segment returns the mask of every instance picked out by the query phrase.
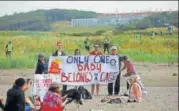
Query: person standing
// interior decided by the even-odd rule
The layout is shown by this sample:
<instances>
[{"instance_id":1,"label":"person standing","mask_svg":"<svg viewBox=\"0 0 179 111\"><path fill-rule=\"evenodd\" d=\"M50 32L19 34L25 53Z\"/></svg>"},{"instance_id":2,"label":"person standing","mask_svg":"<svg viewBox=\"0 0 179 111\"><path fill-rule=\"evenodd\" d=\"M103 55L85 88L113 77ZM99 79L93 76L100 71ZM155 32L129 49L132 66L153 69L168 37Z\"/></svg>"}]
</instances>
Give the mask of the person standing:
<instances>
[{"instance_id":1,"label":"person standing","mask_svg":"<svg viewBox=\"0 0 179 111\"><path fill-rule=\"evenodd\" d=\"M58 41L60 42L57 42L57 50L51 55L54 56L66 56L66 55L63 50L63 47L62 42ZM62 90L65 91L67 90L67 85L63 85Z\"/></svg>"},{"instance_id":2,"label":"person standing","mask_svg":"<svg viewBox=\"0 0 179 111\"><path fill-rule=\"evenodd\" d=\"M95 45L94 46L94 51L90 52L90 55L104 55L102 53L99 49L99 45L97 44ZM91 94L94 95L95 85L96 85L96 92L98 96L99 94L99 90L100 84L96 84L92 84L91 89Z\"/></svg>"},{"instance_id":3,"label":"person standing","mask_svg":"<svg viewBox=\"0 0 179 111\"><path fill-rule=\"evenodd\" d=\"M11 42L10 40L6 46L6 56L11 56L13 48L13 46Z\"/></svg>"},{"instance_id":4,"label":"person standing","mask_svg":"<svg viewBox=\"0 0 179 111\"><path fill-rule=\"evenodd\" d=\"M43 74L45 70L44 65L44 59L45 61L44 56L41 52L38 56L38 60L36 68L35 74Z\"/></svg>"},{"instance_id":5,"label":"person standing","mask_svg":"<svg viewBox=\"0 0 179 111\"><path fill-rule=\"evenodd\" d=\"M89 52L90 50L90 44L88 38L86 38L85 42L84 40L85 46L85 50Z\"/></svg>"},{"instance_id":6,"label":"person standing","mask_svg":"<svg viewBox=\"0 0 179 111\"><path fill-rule=\"evenodd\" d=\"M127 56L123 56L122 59L122 60L124 64L124 67L119 71L122 71L126 69L127 69L127 73L122 76L127 77L128 77L132 75L136 75L136 71L134 67L134 66L130 60L128 60ZM127 90L128 90L130 85L129 84L127 81Z\"/></svg>"},{"instance_id":7,"label":"person standing","mask_svg":"<svg viewBox=\"0 0 179 111\"><path fill-rule=\"evenodd\" d=\"M6 103L4 109L4 111L25 111L25 96L24 92L26 88L26 81L22 78L20 78L16 80L14 86L12 88L8 90L7 95Z\"/></svg>"},{"instance_id":8,"label":"person standing","mask_svg":"<svg viewBox=\"0 0 179 111\"><path fill-rule=\"evenodd\" d=\"M114 94L117 95L119 94L120 90L120 80L121 72L119 71L119 73L116 79L114 89ZM112 46L111 49L111 55L117 55L119 60L119 69L120 71L121 66L121 62L122 58L117 52L117 47L116 46ZM111 95L113 95L113 83L108 83L108 93L109 97Z\"/></svg>"},{"instance_id":9,"label":"person standing","mask_svg":"<svg viewBox=\"0 0 179 111\"><path fill-rule=\"evenodd\" d=\"M110 42L108 38L105 38L104 43L104 55L106 51L107 51L109 55L109 50Z\"/></svg>"}]
</instances>

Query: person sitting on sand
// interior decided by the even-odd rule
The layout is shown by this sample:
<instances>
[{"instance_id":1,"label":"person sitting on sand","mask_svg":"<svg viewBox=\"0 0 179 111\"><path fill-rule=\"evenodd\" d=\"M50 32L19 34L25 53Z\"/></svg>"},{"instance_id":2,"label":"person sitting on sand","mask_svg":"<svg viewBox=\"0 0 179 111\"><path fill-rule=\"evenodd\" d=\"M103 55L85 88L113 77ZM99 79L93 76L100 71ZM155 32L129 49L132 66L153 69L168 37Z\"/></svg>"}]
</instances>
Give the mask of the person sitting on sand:
<instances>
[{"instance_id":1,"label":"person sitting on sand","mask_svg":"<svg viewBox=\"0 0 179 111\"><path fill-rule=\"evenodd\" d=\"M45 95L43 101L42 107L40 111L63 111L64 106L66 105L67 99L65 99L67 96L67 94L65 97L61 97L61 93L59 85L57 83L53 83L49 86L51 87L49 88L47 93ZM63 101L64 100L64 103Z\"/></svg>"},{"instance_id":2,"label":"person sitting on sand","mask_svg":"<svg viewBox=\"0 0 179 111\"><path fill-rule=\"evenodd\" d=\"M32 101L30 96L26 96L25 99L26 104L25 109L25 111L33 111L31 110L36 108L35 107ZM29 90L32 85L32 80L30 79L26 79L26 85L25 92L29 92Z\"/></svg>"},{"instance_id":3,"label":"person sitting on sand","mask_svg":"<svg viewBox=\"0 0 179 111\"><path fill-rule=\"evenodd\" d=\"M12 88L8 90L7 95L6 103L4 109L4 111L25 111L25 96L24 92L26 88L26 81L22 78L18 78L15 82L14 86Z\"/></svg>"},{"instance_id":4,"label":"person sitting on sand","mask_svg":"<svg viewBox=\"0 0 179 111\"><path fill-rule=\"evenodd\" d=\"M129 85L130 88L129 93L129 97L128 102L141 102L142 100L142 92L141 87L138 83L137 80L137 76L136 75L132 75L132 77L131 75L129 81L130 87Z\"/></svg>"}]
</instances>

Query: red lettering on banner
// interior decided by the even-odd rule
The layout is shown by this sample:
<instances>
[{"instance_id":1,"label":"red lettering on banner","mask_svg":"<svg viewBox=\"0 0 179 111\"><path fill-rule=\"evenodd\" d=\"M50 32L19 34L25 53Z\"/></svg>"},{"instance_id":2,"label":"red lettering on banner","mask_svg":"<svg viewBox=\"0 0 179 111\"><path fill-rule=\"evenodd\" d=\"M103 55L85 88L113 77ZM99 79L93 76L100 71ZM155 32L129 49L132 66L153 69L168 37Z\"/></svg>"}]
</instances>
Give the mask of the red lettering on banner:
<instances>
[{"instance_id":1,"label":"red lettering on banner","mask_svg":"<svg viewBox=\"0 0 179 111\"><path fill-rule=\"evenodd\" d=\"M63 83L68 82L83 82L87 83L92 81L92 77L91 72L79 72L77 73L72 73L74 74L70 73L66 74L66 75L64 74L63 73L61 78L63 79L61 80ZM66 76L67 75L69 76Z\"/></svg>"},{"instance_id":2,"label":"red lettering on banner","mask_svg":"<svg viewBox=\"0 0 179 111\"><path fill-rule=\"evenodd\" d=\"M77 64L78 70L78 71L82 72L80 71L90 71L99 70L97 71L101 72L101 68L102 66L103 65L99 64L90 63L92 64L85 63L87 64Z\"/></svg>"},{"instance_id":3,"label":"red lettering on banner","mask_svg":"<svg viewBox=\"0 0 179 111\"><path fill-rule=\"evenodd\" d=\"M68 81L68 77L64 75L66 74L63 74L65 73L61 74L61 81L64 82Z\"/></svg>"},{"instance_id":4,"label":"red lettering on banner","mask_svg":"<svg viewBox=\"0 0 179 111\"><path fill-rule=\"evenodd\" d=\"M101 64L97 64L97 69L100 73L101 71Z\"/></svg>"},{"instance_id":5,"label":"red lettering on banner","mask_svg":"<svg viewBox=\"0 0 179 111\"><path fill-rule=\"evenodd\" d=\"M77 64L78 70L78 71L82 71L83 70L83 66L81 64Z\"/></svg>"}]
</instances>

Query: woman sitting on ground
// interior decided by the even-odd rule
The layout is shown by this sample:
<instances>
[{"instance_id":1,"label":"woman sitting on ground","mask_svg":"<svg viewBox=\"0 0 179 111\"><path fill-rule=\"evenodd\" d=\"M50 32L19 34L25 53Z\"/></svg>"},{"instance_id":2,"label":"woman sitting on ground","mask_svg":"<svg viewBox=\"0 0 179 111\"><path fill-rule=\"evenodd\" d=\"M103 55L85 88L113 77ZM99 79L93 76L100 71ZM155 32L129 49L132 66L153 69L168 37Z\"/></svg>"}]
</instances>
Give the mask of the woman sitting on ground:
<instances>
[{"instance_id":1,"label":"woman sitting on ground","mask_svg":"<svg viewBox=\"0 0 179 111\"><path fill-rule=\"evenodd\" d=\"M141 102L142 100L142 92L141 87L138 83L137 80L137 76L135 75L131 75L130 79L129 80L130 87L129 90L130 88L129 93L129 98L128 102Z\"/></svg>"},{"instance_id":2,"label":"woman sitting on ground","mask_svg":"<svg viewBox=\"0 0 179 111\"><path fill-rule=\"evenodd\" d=\"M50 87L47 93L45 94L42 106L41 111L63 111L63 109L67 101L65 98L61 97L61 94L59 86L57 83L52 83L50 86ZM64 98L65 100L63 103Z\"/></svg>"}]
</instances>

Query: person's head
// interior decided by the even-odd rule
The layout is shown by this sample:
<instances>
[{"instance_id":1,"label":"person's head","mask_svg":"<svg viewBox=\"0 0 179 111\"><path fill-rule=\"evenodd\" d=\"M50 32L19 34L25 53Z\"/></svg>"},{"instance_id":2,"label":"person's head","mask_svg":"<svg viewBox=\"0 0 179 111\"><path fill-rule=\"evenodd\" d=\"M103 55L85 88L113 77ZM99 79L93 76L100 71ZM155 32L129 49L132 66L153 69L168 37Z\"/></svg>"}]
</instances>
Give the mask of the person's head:
<instances>
[{"instance_id":1,"label":"person's head","mask_svg":"<svg viewBox=\"0 0 179 111\"><path fill-rule=\"evenodd\" d=\"M26 86L25 91L27 91L32 85L32 80L28 78L27 80L26 78Z\"/></svg>"},{"instance_id":2,"label":"person's head","mask_svg":"<svg viewBox=\"0 0 179 111\"><path fill-rule=\"evenodd\" d=\"M60 52L61 51L63 47L62 42L58 41L60 42L57 42L57 48Z\"/></svg>"},{"instance_id":3,"label":"person's head","mask_svg":"<svg viewBox=\"0 0 179 111\"><path fill-rule=\"evenodd\" d=\"M135 75L131 75L129 79L130 84L132 85L132 84L137 82L137 76Z\"/></svg>"},{"instance_id":4,"label":"person's head","mask_svg":"<svg viewBox=\"0 0 179 111\"><path fill-rule=\"evenodd\" d=\"M74 54L75 55L80 55L80 50L79 49L75 49Z\"/></svg>"},{"instance_id":5,"label":"person's head","mask_svg":"<svg viewBox=\"0 0 179 111\"><path fill-rule=\"evenodd\" d=\"M11 44L11 41L8 41L8 44Z\"/></svg>"},{"instance_id":6,"label":"person's head","mask_svg":"<svg viewBox=\"0 0 179 111\"><path fill-rule=\"evenodd\" d=\"M21 78L19 78L15 80L15 86L19 88L24 91L26 90L26 83L25 79Z\"/></svg>"},{"instance_id":7,"label":"person's head","mask_svg":"<svg viewBox=\"0 0 179 111\"><path fill-rule=\"evenodd\" d=\"M127 56L123 56L122 59L123 63L124 62L128 60L128 57Z\"/></svg>"},{"instance_id":8,"label":"person's head","mask_svg":"<svg viewBox=\"0 0 179 111\"><path fill-rule=\"evenodd\" d=\"M96 44L94 46L95 51L99 51L99 46L100 45Z\"/></svg>"},{"instance_id":9,"label":"person's head","mask_svg":"<svg viewBox=\"0 0 179 111\"><path fill-rule=\"evenodd\" d=\"M38 60L42 61L41 62L45 60L44 55L45 54L39 53L38 58Z\"/></svg>"},{"instance_id":10,"label":"person's head","mask_svg":"<svg viewBox=\"0 0 179 111\"><path fill-rule=\"evenodd\" d=\"M111 48L111 52L113 55L117 54L117 47L116 46L112 46Z\"/></svg>"},{"instance_id":11,"label":"person's head","mask_svg":"<svg viewBox=\"0 0 179 111\"><path fill-rule=\"evenodd\" d=\"M60 94L60 88L58 83L54 82L50 85L50 86L48 90L49 91L54 92Z\"/></svg>"}]
</instances>

